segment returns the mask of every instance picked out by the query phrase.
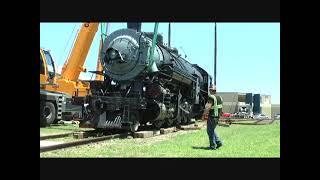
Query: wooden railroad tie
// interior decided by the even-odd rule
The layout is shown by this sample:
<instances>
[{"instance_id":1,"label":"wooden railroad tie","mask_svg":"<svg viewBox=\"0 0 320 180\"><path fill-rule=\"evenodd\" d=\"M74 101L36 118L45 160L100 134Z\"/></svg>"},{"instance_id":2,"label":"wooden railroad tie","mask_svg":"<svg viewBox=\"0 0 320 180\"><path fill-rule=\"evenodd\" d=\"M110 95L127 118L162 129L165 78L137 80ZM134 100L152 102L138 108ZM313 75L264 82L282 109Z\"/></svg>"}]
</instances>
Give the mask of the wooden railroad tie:
<instances>
[{"instance_id":1,"label":"wooden railroad tie","mask_svg":"<svg viewBox=\"0 0 320 180\"><path fill-rule=\"evenodd\" d=\"M177 132L179 130L175 127L170 127L172 128L161 128L160 131L161 134L166 134L174 132Z\"/></svg>"},{"instance_id":2,"label":"wooden railroad tie","mask_svg":"<svg viewBox=\"0 0 320 180\"><path fill-rule=\"evenodd\" d=\"M74 138L77 139L81 139L88 138L89 137L89 133L87 132L74 132L73 135Z\"/></svg>"},{"instance_id":3,"label":"wooden railroad tie","mask_svg":"<svg viewBox=\"0 0 320 180\"><path fill-rule=\"evenodd\" d=\"M144 131L134 132L133 135L134 138L146 138L155 136L160 135L160 131L159 130L156 130L152 131Z\"/></svg>"},{"instance_id":4,"label":"wooden railroad tie","mask_svg":"<svg viewBox=\"0 0 320 180\"><path fill-rule=\"evenodd\" d=\"M197 124L192 124L190 125L181 125L179 128L179 129L184 130L198 130L202 128Z\"/></svg>"}]
</instances>

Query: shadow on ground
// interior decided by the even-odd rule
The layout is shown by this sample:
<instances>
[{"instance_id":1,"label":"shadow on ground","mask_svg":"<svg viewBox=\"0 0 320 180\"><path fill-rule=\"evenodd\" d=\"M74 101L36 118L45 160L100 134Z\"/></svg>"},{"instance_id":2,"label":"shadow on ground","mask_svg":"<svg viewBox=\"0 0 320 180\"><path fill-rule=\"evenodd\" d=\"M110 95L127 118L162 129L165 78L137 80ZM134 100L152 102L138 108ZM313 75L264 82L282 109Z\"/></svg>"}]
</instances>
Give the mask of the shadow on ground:
<instances>
[{"instance_id":1,"label":"shadow on ground","mask_svg":"<svg viewBox=\"0 0 320 180\"><path fill-rule=\"evenodd\" d=\"M199 149L208 150L213 150L208 147L202 147L194 146L191 148L195 149Z\"/></svg>"}]
</instances>

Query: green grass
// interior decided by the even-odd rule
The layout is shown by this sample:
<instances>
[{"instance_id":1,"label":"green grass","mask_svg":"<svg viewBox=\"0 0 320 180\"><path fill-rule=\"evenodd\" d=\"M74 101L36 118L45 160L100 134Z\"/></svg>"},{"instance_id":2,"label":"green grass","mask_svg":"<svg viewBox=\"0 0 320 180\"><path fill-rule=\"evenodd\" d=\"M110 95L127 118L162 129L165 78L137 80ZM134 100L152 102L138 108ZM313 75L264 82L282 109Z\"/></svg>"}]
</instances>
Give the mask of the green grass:
<instances>
[{"instance_id":1,"label":"green grass","mask_svg":"<svg viewBox=\"0 0 320 180\"><path fill-rule=\"evenodd\" d=\"M205 129L196 131L180 131L176 133L172 133L165 135L142 139L116 139L99 143L57 150L49 152L41 153L39 157L189 157L193 158L206 157L280 157L280 122L277 121L270 125L232 125L229 127L218 127L217 131L224 144L220 149L214 151L210 150L200 149L208 146L208 137Z\"/></svg>"}]
</instances>

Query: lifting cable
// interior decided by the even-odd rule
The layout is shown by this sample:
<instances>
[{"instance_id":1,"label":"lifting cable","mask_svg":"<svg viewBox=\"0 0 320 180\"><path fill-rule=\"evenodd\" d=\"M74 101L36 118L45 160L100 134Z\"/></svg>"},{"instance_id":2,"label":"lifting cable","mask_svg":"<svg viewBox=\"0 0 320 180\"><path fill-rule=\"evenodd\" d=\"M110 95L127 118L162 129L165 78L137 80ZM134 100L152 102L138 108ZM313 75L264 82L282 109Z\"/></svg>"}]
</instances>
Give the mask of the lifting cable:
<instances>
[{"instance_id":1,"label":"lifting cable","mask_svg":"<svg viewBox=\"0 0 320 180\"><path fill-rule=\"evenodd\" d=\"M61 55L60 59L62 62L63 58L62 60L64 53L65 55L66 50L71 38L73 35L74 31L76 27L76 23L73 27L73 29L70 35L69 34L69 38L64 48L64 50L62 54Z\"/></svg>"},{"instance_id":2,"label":"lifting cable","mask_svg":"<svg viewBox=\"0 0 320 180\"><path fill-rule=\"evenodd\" d=\"M100 60L102 59L101 56L102 56L102 52L104 44L104 40L107 38L108 34L109 25L111 24L107 23L100 23L100 31L101 29L100 33L101 43L102 43L101 45L101 49L99 50L99 54Z\"/></svg>"},{"instance_id":3,"label":"lifting cable","mask_svg":"<svg viewBox=\"0 0 320 180\"><path fill-rule=\"evenodd\" d=\"M100 33L101 35L100 36L103 44L104 42L104 40L107 36L108 27L109 23L100 23L100 27L101 31Z\"/></svg>"},{"instance_id":4,"label":"lifting cable","mask_svg":"<svg viewBox=\"0 0 320 180\"><path fill-rule=\"evenodd\" d=\"M157 22L156 24L155 22L154 31L152 45L151 49L151 53L149 57L149 65L148 67L149 71L153 72L152 71L152 67L154 63L154 59L153 58L154 52L156 45L157 38L158 32L158 27L159 23Z\"/></svg>"},{"instance_id":5,"label":"lifting cable","mask_svg":"<svg viewBox=\"0 0 320 180\"><path fill-rule=\"evenodd\" d=\"M74 46L75 42L77 38L77 36L81 27L79 28L78 29L75 36L73 40L73 42L70 49L69 50L66 60L63 66L64 68L65 66L68 62L70 54Z\"/></svg>"},{"instance_id":6,"label":"lifting cable","mask_svg":"<svg viewBox=\"0 0 320 180\"><path fill-rule=\"evenodd\" d=\"M62 72L66 65L68 64L69 60L70 54L73 48L77 38L77 36L81 27L79 28L78 29L74 38L71 46L69 50L68 55L65 61L64 62L64 63L61 70L61 75L62 73Z\"/></svg>"}]
</instances>

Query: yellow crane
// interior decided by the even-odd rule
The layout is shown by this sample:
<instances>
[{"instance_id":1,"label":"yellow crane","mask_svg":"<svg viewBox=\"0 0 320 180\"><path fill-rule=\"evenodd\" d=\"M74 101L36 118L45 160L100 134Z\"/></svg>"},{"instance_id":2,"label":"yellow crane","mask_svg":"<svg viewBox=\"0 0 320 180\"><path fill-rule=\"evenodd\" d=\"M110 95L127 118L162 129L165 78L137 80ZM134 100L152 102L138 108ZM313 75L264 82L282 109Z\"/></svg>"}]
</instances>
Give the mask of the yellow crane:
<instances>
[{"instance_id":1,"label":"yellow crane","mask_svg":"<svg viewBox=\"0 0 320 180\"><path fill-rule=\"evenodd\" d=\"M62 68L61 76L57 78L54 61L49 50L46 50L40 47L40 125L44 126L61 119L63 114L69 115L74 112L79 111L79 107L72 106L72 97L84 97L90 93L90 88L89 83L79 80L80 72L86 72L86 70L83 66L95 35L98 29L99 23L83 23L69 57Z\"/></svg>"},{"instance_id":2,"label":"yellow crane","mask_svg":"<svg viewBox=\"0 0 320 180\"><path fill-rule=\"evenodd\" d=\"M56 78L56 84L58 85L52 86L46 86L45 89L48 90L66 93L72 96L78 96L82 97L86 96L89 92L90 88L88 83L79 80L80 72L86 72L86 70L83 66L92 43L95 35L98 29L99 23L83 23L76 40L74 46L68 59L65 63L62 69L61 76L60 78Z\"/></svg>"}]
</instances>

